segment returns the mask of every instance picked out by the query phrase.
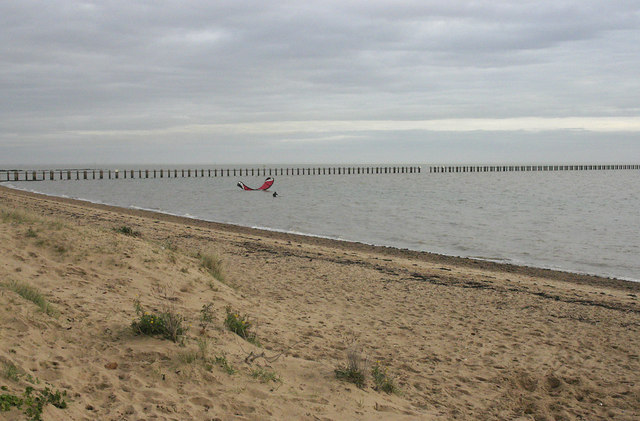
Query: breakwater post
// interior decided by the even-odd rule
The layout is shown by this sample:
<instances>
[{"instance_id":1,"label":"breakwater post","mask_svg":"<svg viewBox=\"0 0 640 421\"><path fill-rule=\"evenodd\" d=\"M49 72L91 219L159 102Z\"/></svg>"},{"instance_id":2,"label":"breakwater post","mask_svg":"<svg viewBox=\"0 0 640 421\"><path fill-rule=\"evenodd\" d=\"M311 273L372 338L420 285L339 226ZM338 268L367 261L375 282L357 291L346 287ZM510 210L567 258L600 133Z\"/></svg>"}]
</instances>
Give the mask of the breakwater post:
<instances>
[{"instance_id":1,"label":"breakwater post","mask_svg":"<svg viewBox=\"0 0 640 421\"><path fill-rule=\"evenodd\" d=\"M394 174L419 173L423 170L419 166L385 167L371 167L359 166L357 167L317 167L273 168L227 168L193 169L189 168L175 169L129 169L125 170L115 169L57 169L35 170L8 170L0 169L0 182L19 181L42 181L114 179L133 179L166 178L177 178L208 177L267 176L289 175L301 176L340 175L385 174Z\"/></svg>"},{"instance_id":2,"label":"breakwater post","mask_svg":"<svg viewBox=\"0 0 640 421\"><path fill-rule=\"evenodd\" d=\"M592 171L621 170L640 170L640 164L615 164L555 165L441 165L417 166L364 166L342 167L335 166L315 167L244 168L176 169L131 169L125 170L99 169L95 168L89 169L0 169L0 182L21 181L92 180L115 179L142 179L208 177L277 176L366 175L397 174L419 174L423 171L430 173L470 173L503 172Z\"/></svg>"},{"instance_id":3,"label":"breakwater post","mask_svg":"<svg viewBox=\"0 0 640 421\"><path fill-rule=\"evenodd\" d=\"M636 170L640 169L640 165L634 164L624 164L612 165L516 165L500 166L496 165L486 166L475 165L459 166L428 166L428 173L459 173L498 172L519 172L542 171L581 171L624 170Z\"/></svg>"}]
</instances>

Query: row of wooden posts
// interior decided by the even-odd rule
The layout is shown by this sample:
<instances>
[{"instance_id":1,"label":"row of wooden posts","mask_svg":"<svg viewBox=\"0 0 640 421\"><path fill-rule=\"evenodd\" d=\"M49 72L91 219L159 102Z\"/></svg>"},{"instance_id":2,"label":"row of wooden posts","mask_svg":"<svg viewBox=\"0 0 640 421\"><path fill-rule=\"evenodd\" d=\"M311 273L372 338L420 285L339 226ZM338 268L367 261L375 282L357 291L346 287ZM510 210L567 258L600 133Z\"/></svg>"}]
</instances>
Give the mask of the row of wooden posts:
<instances>
[{"instance_id":1,"label":"row of wooden posts","mask_svg":"<svg viewBox=\"0 0 640 421\"><path fill-rule=\"evenodd\" d=\"M421 167L326 167L304 168L256 168L202 169L152 169L136 170L72 169L40 170L0 170L0 181L32 181L55 180L84 180L107 179L177 178L194 177L267 176L288 175L330 175L373 174L392 174L421 173Z\"/></svg>"},{"instance_id":2,"label":"row of wooden posts","mask_svg":"<svg viewBox=\"0 0 640 421\"><path fill-rule=\"evenodd\" d=\"M7 181L80 180L113 179L120 179L208 177L268 176L328 175L377 174L406 174L421 173L422 169L418 165L409 167L342 167L270 168L180 169L142 169L138 170L84 169L18 170L0 170L0 182ZM541 171L574 171L597 170L635 170L640 169L640 165L634 164L623 164L619 165L565 165L485 166L428 166L428 173L465 173L488 172Z\"/></svg>"},{"instance_id":3,"label":"row of wooden posts","mask_svg":"<svg viewBox=\"0 0 640 421\"><path fill-rule=\"evenodd\" d=\"M617 170L640 169L640 165L632 164L624 165L537 165L515 166L433 166L429 167L429 173L456 173L479 172L487 172L542 171L574 171L597 170Z\"/></svg>"}]
</instances>

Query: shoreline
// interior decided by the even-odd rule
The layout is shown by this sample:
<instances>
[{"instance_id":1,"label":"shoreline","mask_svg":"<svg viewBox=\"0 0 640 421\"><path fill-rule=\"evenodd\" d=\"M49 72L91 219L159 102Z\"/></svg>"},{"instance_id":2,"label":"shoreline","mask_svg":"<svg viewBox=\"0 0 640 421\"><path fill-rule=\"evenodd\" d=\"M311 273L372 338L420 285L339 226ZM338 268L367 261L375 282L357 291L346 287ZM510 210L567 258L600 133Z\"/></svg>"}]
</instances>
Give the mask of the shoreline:
<instances>
[{"instance_id":1,"label":"shoreline","mask_svg":"<svg viewBox=\"0 0 640 421\"><path fill-rule=\"evenodd\" d=\"M249 227L226 223L217 222L146 209L128 208L84 200L44 194L0 185L0 188L30 197L46 199L62 203L75 204L95 209L107 210L124 214L139 216L182 224L226 230L235 233L247 233L264 237L284 240L289 239L308 244L352 250L375 252L394 257L402 256L434 263L439 263L499 272L504 272L563 281L571 281L579 284L607 286L623 290L640 291L640 280L626 279L553 269L507 263L467 257L462 257L380 245L373 245L355 241L343 240L311 235L286 232L282 231Z\"/></svg>"}]
</instances>

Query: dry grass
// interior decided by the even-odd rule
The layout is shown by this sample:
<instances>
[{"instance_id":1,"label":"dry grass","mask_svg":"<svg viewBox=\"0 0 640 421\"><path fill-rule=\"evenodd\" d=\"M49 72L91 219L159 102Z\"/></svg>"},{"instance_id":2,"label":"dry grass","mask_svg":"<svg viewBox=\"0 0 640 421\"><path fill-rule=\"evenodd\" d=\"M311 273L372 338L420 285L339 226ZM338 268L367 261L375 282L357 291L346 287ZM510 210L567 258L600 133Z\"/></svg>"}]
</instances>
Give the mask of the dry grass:
<instances>
[{"instance_id":1,"label":"dry grass","mask_svg":"<svg viewBox=\"0 0 640 421\"><path fill-rule=\"evenodd\" d=\"M357 349L352 348L347 351L347 361L345 365L339 367L335 370L335 374L338 379L353 383L360 388L364 388L366 382L365 375L368 363L367 359Z\"/></svg>"},{"instance_id":2,"label":"dry grass","mask_svg":"<svg viewBox=\"0 0 640 421\"><path fill-rule=\"evenodd\" d=\"M3 284L4 287L16 293L25 299L31 301L39 307L41 311L51 316L57 316L58 314L57 310L47 301L38 289L23 282L13 281L13 280Z\"/></svg>"},{"instance_id":3,"label":"dry grass","mask_svg":"<svg viewBox=\"0 0 640 421\"><path fill-rule=\"evenodd\" d=\"M222 261L218 256L206 254L200 254L201 266L207 270L213 277L222 282L224 282L225 279L223 271L223 265Z\"/></svg>"}]
</instances>

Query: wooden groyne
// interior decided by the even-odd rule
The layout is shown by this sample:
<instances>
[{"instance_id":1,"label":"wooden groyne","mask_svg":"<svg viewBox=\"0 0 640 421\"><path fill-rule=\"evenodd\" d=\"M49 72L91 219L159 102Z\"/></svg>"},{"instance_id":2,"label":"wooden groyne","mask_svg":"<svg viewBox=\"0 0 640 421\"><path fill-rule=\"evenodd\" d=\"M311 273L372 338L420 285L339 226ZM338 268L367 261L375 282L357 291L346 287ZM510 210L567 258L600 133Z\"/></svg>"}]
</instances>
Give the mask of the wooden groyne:
<instances>
[{"instance_id":1,"label":"wooden groyne","mask_svg":"<svg viewBox=\"0 0 640 421\"><path fill-rule=\"evenodd\" d=\"M430 166L428 173L466 173L489 172L518 172L541 171L583 171L606 170L635 170L640 169L640 165L634 164L622 164L620 165L516 165L500 166L496 165L486 166Z\"/></svg>"},{"instance_id":2,"label":"wooden groyne","mask_svg":"<svg viewBox=\"0 0 640 421\"><path fill-rule=\"evenodd\" d=\"M0 170L0 182L15 181L91 180L112 179L143 179L166 178L185 178L257 176L292 176L315 175L400 174L421 173L421 167L417 166L384 167L323 167L269 168L218 168L152 169L68 169Z\"/></svg>"},{"instance_id":3,"label":"wooden groyne","mask_svg":"<svg viewBox=\"0 0 640 421\"><path fill-rule=\"evenodd\" d=\"M422 172L435 173L468 173L501 172L556 171L632 170L640 170L640 165L636 164L602 165L590 165L495 165L451 166L447 165L435 166L416 166L336 167L231 168L130 169L35 169L31 170L21 169L0 169L0 182L22 181L89 180L116 179L196 178L211 177L275 176L305 176L336 175L417 174Z\"/></svg>"}]
</instances>

